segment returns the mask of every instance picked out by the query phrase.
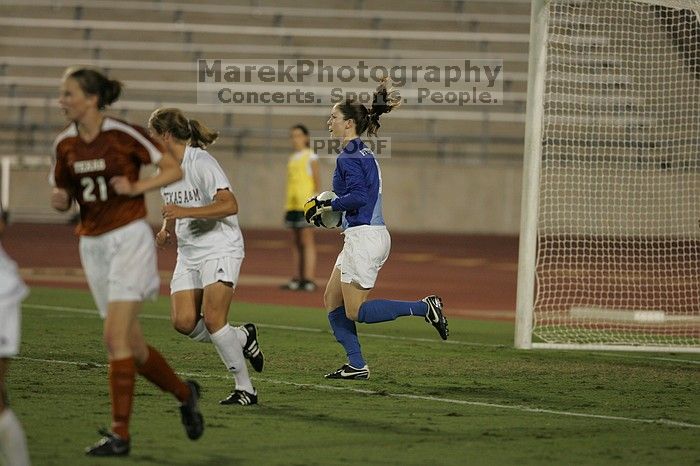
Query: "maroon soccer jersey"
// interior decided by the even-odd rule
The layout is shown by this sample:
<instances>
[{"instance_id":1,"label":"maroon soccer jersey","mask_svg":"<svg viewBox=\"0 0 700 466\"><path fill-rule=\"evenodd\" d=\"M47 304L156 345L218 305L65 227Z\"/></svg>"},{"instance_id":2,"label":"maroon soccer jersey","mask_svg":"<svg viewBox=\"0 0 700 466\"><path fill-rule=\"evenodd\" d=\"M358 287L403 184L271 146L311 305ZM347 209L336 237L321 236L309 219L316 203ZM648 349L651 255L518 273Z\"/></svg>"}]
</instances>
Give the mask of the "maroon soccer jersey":
<instances>
[{"instance_id":1,"label":"maroon soccer jersey","mask_svg":"<svg viewBox=\"0 0 700 466\"><path fill-rule=\"evenodd\" d=\"M72 124L59 134L54 143L55 155L52 179L56 187L67 190L79 203L81 220L75 232L81 235L96 236L112 230L146 216L145 200L143 195L132 197L117 194L110 185L110 178L117 176L125 176L132 182L137 182L141 166L159 162L162 155L162 148L148 136L144 129L106 116L103 122L99 135L88 144L79 137L76 124Z\"/></svg>"}]
</instances>

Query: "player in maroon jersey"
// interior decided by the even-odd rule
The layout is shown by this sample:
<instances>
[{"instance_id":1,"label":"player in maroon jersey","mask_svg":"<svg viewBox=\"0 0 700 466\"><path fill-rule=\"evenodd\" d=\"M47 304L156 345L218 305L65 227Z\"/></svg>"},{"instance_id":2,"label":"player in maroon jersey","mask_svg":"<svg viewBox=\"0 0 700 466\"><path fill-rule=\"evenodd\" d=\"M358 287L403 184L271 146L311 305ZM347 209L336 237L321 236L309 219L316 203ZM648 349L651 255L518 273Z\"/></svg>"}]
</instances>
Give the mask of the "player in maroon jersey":
<instances>
[{"instance_id":1,"label":"player in maroon jersey","mask_svg":"<svg viewBox=\"0 0 700 466\"><path fill-rule=\"evenodd\" d=\"M135 376L137 372L163 390L172 393L180 402L181 418L190 439L198 439L203 431L203 419L198 409L199 387L195 381L181 381L157 350L146 343L137 317L143 301L156 296L160 288L153 232L144 219L146 211L143 193L177 181L182 175L179 164L139 127L105 116L103 109L118 99L122 83L107 78L98 70L82 67L73 67L66 70L61 84L59 103L70 124L56 137L54 165L50 178L54 186L50 204L57 210L66 211L75 200L80 207L80 222L78 226L80 257L91 292L104 322L104 339L109 358L109 382L112 411L111 431L101 429L102 439L85 451L89 456L126 456L130 449L129 424L134 388ZM160 169L154 177L139 179L140 167L153 163Z\"/></svg>"}]
</instances>

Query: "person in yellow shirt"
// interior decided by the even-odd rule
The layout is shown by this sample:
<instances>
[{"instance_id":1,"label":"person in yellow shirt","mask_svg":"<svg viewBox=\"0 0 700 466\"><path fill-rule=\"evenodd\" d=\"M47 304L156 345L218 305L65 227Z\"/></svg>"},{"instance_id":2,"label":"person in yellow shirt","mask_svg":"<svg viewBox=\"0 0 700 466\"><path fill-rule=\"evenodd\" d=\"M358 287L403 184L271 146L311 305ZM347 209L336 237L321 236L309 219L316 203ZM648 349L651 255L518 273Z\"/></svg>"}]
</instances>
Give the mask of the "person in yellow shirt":
<instances>
[{"instance_id":1,"label":"person in yellow shirt","mask_svg":"<svg viewBox=\"0 0 700 466\"><path fill-rule=\"evenodd\" d=\"M304 215L304 203L320 191L320 179L318 161L318 156L309 148L310 140L308 129L303 124L298 124L290 128L290 138L294 151L289 158L287 166L287 180L285 225L293 231L293 253L295 268L297 275L281 288L290 290L315 291L317 287L314 281L314 276L316 264L316 249L313 228L306 221Z\"/></svg>"}]
</instances>

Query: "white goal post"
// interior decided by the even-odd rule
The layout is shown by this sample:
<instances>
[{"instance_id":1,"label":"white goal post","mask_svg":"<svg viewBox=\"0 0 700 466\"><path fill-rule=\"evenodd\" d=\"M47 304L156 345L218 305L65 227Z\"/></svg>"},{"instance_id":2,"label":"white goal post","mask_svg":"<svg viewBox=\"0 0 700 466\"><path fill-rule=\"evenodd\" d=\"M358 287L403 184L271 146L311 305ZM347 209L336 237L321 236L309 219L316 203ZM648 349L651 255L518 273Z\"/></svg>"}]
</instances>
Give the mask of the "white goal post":
<instances>
[{"instance_id":1,"label":"white goal post","mask_svg":"<svg viewBox=\"0 0 700 466\"><path fill-rule=\"evenodd\" d=\"M700 0L533 0L532 8L515 341L516 348L700 352Z\"/></svg>"}]
</instances>

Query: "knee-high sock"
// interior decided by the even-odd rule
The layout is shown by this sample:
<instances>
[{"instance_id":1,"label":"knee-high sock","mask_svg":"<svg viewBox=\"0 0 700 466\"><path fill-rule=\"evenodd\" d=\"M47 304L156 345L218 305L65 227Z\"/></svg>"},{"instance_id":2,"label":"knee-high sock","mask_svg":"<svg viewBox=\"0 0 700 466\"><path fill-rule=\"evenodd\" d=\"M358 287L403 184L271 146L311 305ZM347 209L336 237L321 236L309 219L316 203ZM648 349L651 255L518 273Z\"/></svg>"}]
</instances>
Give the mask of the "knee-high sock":
<instances>
[{"instance_id":1,"label":"knee-high sock","mask_svg":"<svg viewBox=\"0 0 700 466\"><path fill-rule=\"evenodd\" d=\"M394 320L398 317L403 316L418 316L425 317L428 308L426 303L422 301L403 301L383 300L379 299L364 302L359 308L358 317L358 322L369 323L376 323Z\"/></svg>"},{"instance_id":2,"label":"knee-high sock","mask_svg":"<svg viewBox=\"0 0 700 466\"><path fill-rule=\"evenodd\" d=\"M194 329L188 336L191 339L198 342L206 343L211 341L210 335L207 329L203 318L200 318L197 323Z\"/></svg>"},{"instance_id":3,"label":"knee-high sock","mask_svg":"<svg viewBox=\"0 0 700 466\"><path fill-rule=\"evenodd\" d=\"M345 308L342 306L328 313L329 322L337 341L342 345L345 350L350 365L358 369L364 367L366 363L362 356L359 340L357 335L355 322L347 318Z\"/></svg>"},{"instance_id":4,"label":"knee-high sock","mask_svg":"<svg viewBox=\"0 0 700 466\"><path fill-rule=\"evenodd\" d=\"M136 369L133 357L109 361L109 381L112 412L112 421L111 430L122 438L129 439L129 422L131 413L134 391Z\"/></svg>"},{"instance_id":5,"label":"knee-high sock","mask_svg":"<svg viewBox=\"0 0 700 466\"><path fill-rule=\"evenodd\" d=\"M239 333L243 334L243 340L245 343L245 336L241 330L227 324L211 335L211 339L221 359L227 368L233 375L237 390L242 390L255 394L255 390L252 385L242 350L242 346Z\"/></svg>"},{"instance_id":6,"label":"knee-high sock","mask_svg":"<svg viewBox=\"0 0 700 466\"><path fill-rule=\"evenodd\" d=\"M163 391L171 393L182 403L186 401L190 395L190 388L177 376L164 358L156 349L149 345L149 354L147 359L138 369L138 373L157 386Z\"/></svg>"},{"instance_id":7,"label":"knee-high sock","mask_svg":"<svg viewBox=\"0 0 700 466\"><path fill-rule=\"evenodd\" d=\"M6 407L4 411L0 414L0 452L6 459L9 465L18 466L29 466L30 464L25 435L21 425L18 419L10 408Z\"/></svg>"}]
</instances>

